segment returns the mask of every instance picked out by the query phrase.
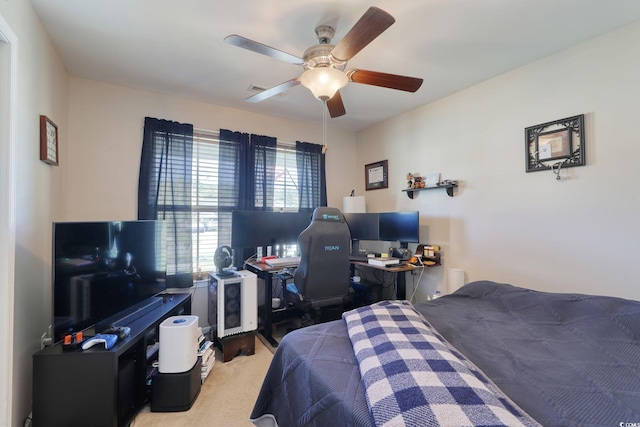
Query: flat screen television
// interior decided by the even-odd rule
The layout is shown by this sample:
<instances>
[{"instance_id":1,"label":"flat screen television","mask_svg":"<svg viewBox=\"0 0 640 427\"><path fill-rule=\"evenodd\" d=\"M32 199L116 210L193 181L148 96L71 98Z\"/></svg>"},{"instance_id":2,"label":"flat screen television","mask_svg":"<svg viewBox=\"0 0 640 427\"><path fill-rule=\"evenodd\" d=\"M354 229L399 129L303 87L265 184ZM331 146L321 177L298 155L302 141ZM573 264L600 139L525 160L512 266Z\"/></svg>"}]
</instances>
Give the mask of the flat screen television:
<instances>
[{"instance_id":1,"label":"flat screen television","mask_svg":"<svg viewBox=\"0 0 640 427\"><path fill-rule=\"evenodd\" d=\"M419 211L407 211L405 212L393 212L379 213L379 240L384 241L399 241L402 247L407 247L407 243L419 243L420 239L419 234Z\"/></svg>"},{"instance_id":2,"label":"flat screen television","mask_svg":"<svg viewBox=\"0 0 640 427\"><path fill-rule=\"evenodd\" d=\"M165 289L166 257L166 233L163 221L114 221L110 222L53 222L52 280L53 288L53 339L58 342L65 333L80 331L125 312L135 306L144 304Z\"/></svg>"}]
</instances>

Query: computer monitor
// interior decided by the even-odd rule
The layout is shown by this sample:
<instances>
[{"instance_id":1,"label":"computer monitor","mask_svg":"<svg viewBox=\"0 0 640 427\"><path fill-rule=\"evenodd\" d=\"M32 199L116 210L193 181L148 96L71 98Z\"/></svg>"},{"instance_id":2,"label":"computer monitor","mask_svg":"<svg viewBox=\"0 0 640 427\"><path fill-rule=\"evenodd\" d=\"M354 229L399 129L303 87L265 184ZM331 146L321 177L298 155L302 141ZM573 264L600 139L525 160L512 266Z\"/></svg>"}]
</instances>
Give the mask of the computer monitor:
<instances>
[{"instance_id":1,"label":"computer monitor","mask_svg":"<svg viewBox=\"0 0 640 427\"><path fill-rule=\"evenodd\" d=\"M311 217L311 213L307 212L284 212L241 210L234 210L232 213L232 238L231 245L233 249L248 248L292 244L296 244L298 236L310 223Z\"/></svg>"},{"instance_id":2,"label":"computer monitor","mask_svg":"<svg viewBox=\"0 0 640 427\"><path fill-rule=\"evenodd\" d=\"M379 213L379 240L384 241L399 241L402 247L407 247L407 243L419 243L419 211L409 211L407 212L393 212Z\"/></svg>"},{"instance_id":3,"label":"computer monitor","mask_svg":"<svg viewBox=\"0 0 640 427\"><path fill-rule=\"evenodd\" d=\"M359 254L359 240L368 240L375 241L379 240L379 234L378 213L344 213L343 215L349 227L352 241L351 252L354 256Z\"/></svg>"},{"instance_id":4,"label":"computer monitor","mask_svg":"<svg viewBox=\"0 0 640 427\"><path fill-rule=\"evenodd\" d=\"M343 213L344 217L350 229L351 239L356 240L370 240L375 241L379 239L378 220L378 213Z\"/></svg>"}]
</instances>

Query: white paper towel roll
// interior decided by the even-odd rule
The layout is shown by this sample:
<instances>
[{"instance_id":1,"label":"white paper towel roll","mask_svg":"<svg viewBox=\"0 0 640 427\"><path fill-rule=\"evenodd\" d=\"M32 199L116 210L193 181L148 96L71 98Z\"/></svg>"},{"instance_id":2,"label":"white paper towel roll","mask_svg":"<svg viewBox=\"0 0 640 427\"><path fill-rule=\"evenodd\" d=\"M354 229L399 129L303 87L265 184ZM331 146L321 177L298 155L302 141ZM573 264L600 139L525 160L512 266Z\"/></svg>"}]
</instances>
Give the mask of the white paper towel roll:
<instances>
[{"instance_id":1,"label":"white paper towel roll","mask_svg":"<svg viewBox=\"0 0 640 427\"><path fill-rule=\"evenodd\" d=\"M366 213L366 204L364 196L344 196L343 199L343 206L342 213Z\"/></svg>"},{"instance_id":2,"label":"white paper towel roll","mask_svg":"<svg viewBox=\"0 0 640 427\"><path fill-rule=\"evenodd\" d=\"M464 271L460 269L456 268L448 268L448 293L452 293L461 287L465 284Z\"/></svg>"}]
</instances>

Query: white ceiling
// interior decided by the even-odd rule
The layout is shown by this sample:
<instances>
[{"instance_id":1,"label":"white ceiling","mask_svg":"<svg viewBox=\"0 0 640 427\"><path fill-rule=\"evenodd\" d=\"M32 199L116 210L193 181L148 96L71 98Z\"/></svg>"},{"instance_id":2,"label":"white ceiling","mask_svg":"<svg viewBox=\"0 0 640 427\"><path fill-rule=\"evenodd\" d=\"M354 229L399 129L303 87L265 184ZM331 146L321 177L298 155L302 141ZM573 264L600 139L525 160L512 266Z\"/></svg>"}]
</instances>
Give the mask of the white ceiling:
<instances>
[{"instance_id":1,"label":"white ceiling","mask_svg":"<svg viewBox=\"0 0 640 427\"><path fill-rule=\"evenodd\" d=\"M380 7L395 17L396 22L350 61L348 67L424 78L424 83L417 93L409 93L350 82L341 92L347 115L329 120L329 126L357 131L558 51L640 19L640 1L634 0L324 0L30 0L70 75L140 89L296 120L322 123L322 106L305 87L297 86L280 95L258 103L248 103L243 99L255 93L247 91L250 85L270 87L300 75L302 68L224 43L225 35L237 34L298 56L317 41L314 30L318 24L331 24L337 31L332 43L337 43L370 6Z\"/></svg>"}]
</instances>

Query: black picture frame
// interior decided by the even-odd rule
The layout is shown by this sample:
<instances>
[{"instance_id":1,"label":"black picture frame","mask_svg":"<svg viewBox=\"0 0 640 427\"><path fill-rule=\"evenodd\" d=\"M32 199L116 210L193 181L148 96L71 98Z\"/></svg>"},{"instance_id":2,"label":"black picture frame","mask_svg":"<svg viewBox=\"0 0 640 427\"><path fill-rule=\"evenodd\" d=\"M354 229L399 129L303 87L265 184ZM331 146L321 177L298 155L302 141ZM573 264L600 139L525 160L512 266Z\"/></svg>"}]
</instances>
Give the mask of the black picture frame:
<instances>
[{"instance_id":1,"label":"black picture frame","mask_svg":"<svg viewBox=\"0 0 640 427\"><path fill-rule=\"evenodd\" d=\"M365 165L365 190L373 190L377 189L388 188L388 160L385 160Z\"/></svg>"},{"instance_id":2,"label":"black picture frame","mask_svg":"<svg viewBox=\"0 0 640 427\"><path fill-rule=\"evenodd\" d=\"M584 126L584 114L578 115L525 128L525 138L526 172L549 170L560 167L564 168L586 165L586 160L585 156L586 148Z\"/></svg>"}]
</instances>

